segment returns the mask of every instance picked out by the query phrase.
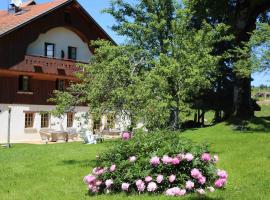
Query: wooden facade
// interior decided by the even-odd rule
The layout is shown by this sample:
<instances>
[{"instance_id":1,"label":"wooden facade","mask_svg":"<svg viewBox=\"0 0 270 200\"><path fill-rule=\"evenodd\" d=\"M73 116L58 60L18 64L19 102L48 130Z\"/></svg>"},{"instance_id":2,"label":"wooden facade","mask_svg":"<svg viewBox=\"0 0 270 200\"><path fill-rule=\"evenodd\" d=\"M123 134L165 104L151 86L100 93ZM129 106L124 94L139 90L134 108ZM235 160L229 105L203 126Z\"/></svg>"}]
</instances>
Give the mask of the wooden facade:
<instances>
[{"instance_id":1,"label":"wooden facade","mask_svg":"<svg viewBox=\"0 0 270 200\"><path fill-rule=\"evenodd\" d=\"M51 11L34 18L23 24L19 24L15 29L4 34L0 35L0 103L9 104L22 104L45 105L52 104L46 100L51 97L53 92L56 88L57 79L65 80L66 82L75 81L74 73L79 70L77 69L75 61L43 57L43 55L38 56L26 55L27 47L38 38L40 34L45 33L50 30L57 27L64 27L75 33L85 42L89 44L91 41L99 39L104 39L113 41L111 39L79 4L76 0L67 0L62 4L52 9ZM30 92L19 92L19 78L23 75L30 76ZM89 46L90 51L93 52L93 49Z\"/></svg>"}]
</instances>

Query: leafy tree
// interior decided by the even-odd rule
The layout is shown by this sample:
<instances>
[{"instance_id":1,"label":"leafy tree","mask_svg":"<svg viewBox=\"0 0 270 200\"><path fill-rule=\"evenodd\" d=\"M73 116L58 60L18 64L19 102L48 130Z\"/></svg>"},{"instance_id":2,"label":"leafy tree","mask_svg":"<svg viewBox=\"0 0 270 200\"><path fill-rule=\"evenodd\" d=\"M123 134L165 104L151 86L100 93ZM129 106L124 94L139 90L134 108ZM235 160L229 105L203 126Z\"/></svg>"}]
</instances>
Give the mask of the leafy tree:
<instances>
[{"instance_id":1,"label":"leafy tree","mask_svg":"<svg viewBox=\"0 0 270 200\"><path fill-rule=\"evenodd\" d=\"M151 1L141 1L136 5L127 4L122 1L114 1L111 8L107 10L117 19L118 23L114 28L118 33L129 37L127 45L113 46L109 42L99 41L94 43L96 50L89 64L83 66L83 73L78 74L80 82L71 86L66 92L56 92L55 100L58 104L57 109L60 114L71 105L88 104L90 113L101 114L113 111L120 116L129 116L134 124L142 119L146 127L151 130L158 128L166 128L179 129L180 113L188 107L194 106L194 102L207 90L214 86L217 68L221 57L212 54L216 42L231 40L229 36L221 37L228 28L222 24L213 27L206 23L202 23L201 29L190 28L189 24L192 16L189 10L181 7L172 1Z\"/></svg>"},{"instance_id":2,"label":"leafy tree","mask_svg":"<svg viewBox=\"0 0 270 200\"><path fill-rule=\"evenodd\" d=\"M269 22L269 16L267 12L270 8L270 1L266 0L221 0L217 1L207 0L189 0L187 5L193 11L193 19L191 25L198 28L205 19L210 24L214 26L218 23L224 23L230 26L230 33L234 35L235 39L230 42L216 44L216 53L222 52L229 49L242 48L244 43L249 41L251 32L256 29L256 21L258 20L266 22ZM229 59L224 59L224 61L220 63L220 72L223 74L217 83L216 91L221 91L216 94L218 96L224 92L228 94L227 101L232 101L233 110L225 110L228 115L233 115L240 118L248 118L254 115L254 103L251 99L251 84L250 67L241 66L243 64L243 57L240 58L238 53L233 55L236 56ZM224 110L225 105L221 105L221 109ZM234 84L232 89L229 84ZM244 76L238 76L244 72ZM225 88L226 90L221 90L218 88ZM233 70L234 67L238 69ZM239 70L242 72L239 74ZM245 59L249 57L248 55Z\"/></svg>"}]
</instances>

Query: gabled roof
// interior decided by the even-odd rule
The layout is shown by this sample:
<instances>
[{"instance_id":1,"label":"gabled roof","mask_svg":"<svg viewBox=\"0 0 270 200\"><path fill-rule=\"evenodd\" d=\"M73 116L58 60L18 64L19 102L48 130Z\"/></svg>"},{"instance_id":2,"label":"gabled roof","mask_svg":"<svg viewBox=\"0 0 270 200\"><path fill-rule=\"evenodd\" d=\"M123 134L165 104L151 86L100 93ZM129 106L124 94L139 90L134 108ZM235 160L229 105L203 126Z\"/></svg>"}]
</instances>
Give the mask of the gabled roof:
<instances>
[{"instance_id":1,"label":"gabled roof","mask_svg":"<svg viewBox=\"0 0 270 200\"><path fill-rule=\"evenodd\" d=\"M32 1L26 2L23 4L22 9L20 12L14 13L10 13L6 10L0 10L0 37L1 37L35 20L71 2L76 2L87 16L88 16L91 21L95 23L95 24L111 41L115 43L111 37L104 31L90 15L76 0L54 0L51 2L40 4L33 5Z\"/></svg>"}]
</instances>

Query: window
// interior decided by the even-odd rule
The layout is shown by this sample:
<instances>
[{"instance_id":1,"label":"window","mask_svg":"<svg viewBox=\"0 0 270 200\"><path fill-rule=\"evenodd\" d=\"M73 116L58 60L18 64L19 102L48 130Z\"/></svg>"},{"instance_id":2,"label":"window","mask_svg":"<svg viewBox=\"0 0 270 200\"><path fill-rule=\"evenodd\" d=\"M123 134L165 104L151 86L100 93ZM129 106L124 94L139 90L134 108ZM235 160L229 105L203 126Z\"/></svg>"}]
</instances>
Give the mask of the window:
<instances>
[{"instance_id":1,"label":"window","mask_svg":"<svg viewBox=\"0 0 270 200\"><path fill-rule=\"evenodd\" d=\"M54 57L55 55L55 44L49 43L45 43L45 56L50 57Z\"/></svg>"},{"instance_id":2,"label":"window","mask_svg":"<svg viewBox=\"0 0 270 200\"><path fill-rule=\"evenodd\" d=\"M65 80L57 79L56 84L56 89L60 91L64 91L65 89Z\"/></svg>"},{"instance_id":3,"label":"window","mask_svg":"<svg viewBox=\"0 0 270 200\"><path fill-rule=\"evenodd\" d=\"M30 77L28 76L20 76L19 79L19 91L28 92L30 91L29 84Z\"/></svg>"},{"instance_id":4,"label":"window","mask_svg":"<svg viewBox=\"0 0 270 200\"><path fill-rule=\"evenodd\" d=\"M50 117L49 113L41 113L41 128L48 128L49 126Z\"/></svg>"},{"instance_id":5,"label":"window","mask_svg":"<svg viewBox=\"0 0 270 200\"><path fill-rule=\"evenodd\" d=\"M111 128L111 129L115 128L115 115L113 114L108 114L107 117L107 128Z\"/></svg>"},{"instance_id":6,"label":"window","mask_svg":"<svg viewBox=\"0 0 270 200\"><path fill-rule=\"evenodd\" d=\"M25 113L25 128L33 128L34 120L34 113Z\"/></svg>"},{"instance_id":7,"label":"window","mask_svg":"<svg viewBox=\"0 0 270 200\"><path fill-rule=\"evenodd\" d=\"M99 130L101 126L101 119L97 117L94 117L93 122L93 129L95 130Z\"/></svg>"},{"instance_id":8,"label":"window","mask_svg":"<svg viewBox=\"0 0 270 200\"><path fill-rule=\"evenodd\" d=\"M77 59L77 48L75 47L68 47L68 59L75 60Z\"/></svg>"},{"instance_id":9,"label":"window","mask_svg":"<svg viewBox=\"0 0 270 200\"><path fill-rule=\"evenodd\" d=\"M67 113L67 127L73 127L74 115L74 113Z\"/></svg>"}]
</instances>

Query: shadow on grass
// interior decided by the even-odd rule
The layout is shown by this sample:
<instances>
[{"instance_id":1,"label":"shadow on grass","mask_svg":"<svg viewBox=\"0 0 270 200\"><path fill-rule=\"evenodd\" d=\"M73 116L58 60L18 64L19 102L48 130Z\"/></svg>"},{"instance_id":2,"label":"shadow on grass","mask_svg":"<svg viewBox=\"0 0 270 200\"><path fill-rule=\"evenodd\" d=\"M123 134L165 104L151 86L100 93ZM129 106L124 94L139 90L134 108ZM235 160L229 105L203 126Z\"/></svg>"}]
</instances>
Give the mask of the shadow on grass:
<instances>
[{"instance_id":1,"label":"shadow on grass","mask_svg":"<svg viewBox=\"0 0 270 200\"><path fill-rule=\"evenodd\" d=\"M82 167L90 167L90 168L95 166L96 164L95 160L62 160L60 164L63 165L67 165L74 166L76 165Z\"/></svg>"},{"instance_id":2,"label":"shadow on grass","mask_svg":"<svg viewBox=\"0 0 270 200\"><path fill-rule=\"evenodd\" d=\"M175 197L166 196L163 194L153 194L155 195L147 194L140 195L138 194L126 194L122 193L106 194L95 194L88 192L84 194L86 195L84 196L95 197L103 197L105 196L112 197L115 199L159 199L159 197L165 197L161 199L168 199L177 198ZM215 197L201 196L194 194L190 195L188 195L187 198L189 200L224 200L224 198L220 197ZM117 197L119 198L114 198Z\"/></svg>"},{"instance_id":3,"label":"shadow on grass","mask_svg":"<svg viewBox=\"0 0 270 200\"><path fill-rule=\"evenodd\" d=\"M270 133L270 116L268 117L255 117L248 121L243 121L232 119L227 121L227 125L230 125L233 130L238 132L245 133Z\"/></svg>"}]
</instances>

